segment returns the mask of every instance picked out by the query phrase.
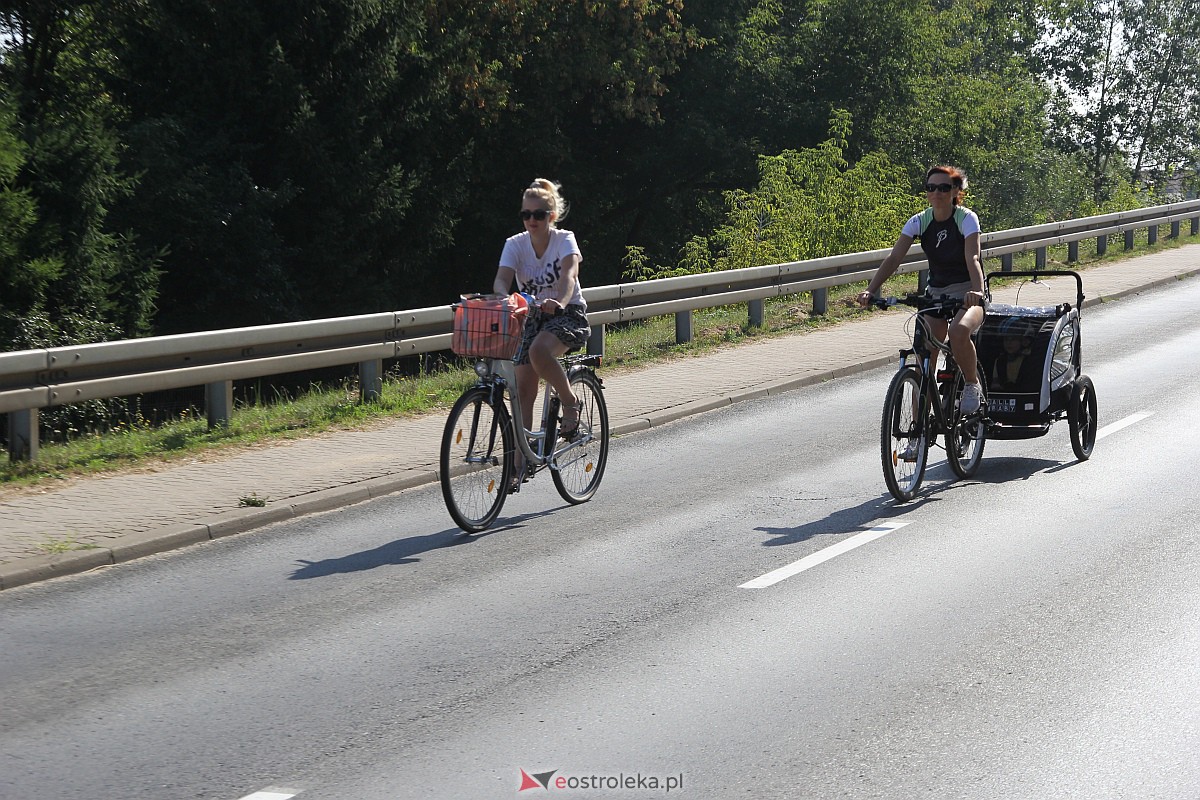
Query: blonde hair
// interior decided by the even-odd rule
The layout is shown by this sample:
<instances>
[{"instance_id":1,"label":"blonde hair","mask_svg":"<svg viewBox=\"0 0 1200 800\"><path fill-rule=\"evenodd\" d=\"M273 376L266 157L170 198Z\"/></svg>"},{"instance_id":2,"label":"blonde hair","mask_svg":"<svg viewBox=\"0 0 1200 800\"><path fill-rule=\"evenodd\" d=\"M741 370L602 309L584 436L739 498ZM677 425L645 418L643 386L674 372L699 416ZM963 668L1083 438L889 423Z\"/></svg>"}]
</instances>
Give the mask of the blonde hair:
<instances>
[{"instance_id":1,"label":"blonde hair","mask_svg":"<svg viewBox=\"0 0 1200 800\"><path fill-rule=\"evenodd\" d=\"M523 194L523 199L534 197L544 202L550 211L554 213L556 221L562 220L568 214L568 206L560 193L561 185L548 179L538 178L533 181Z\"/></svg>"}]
</instances>

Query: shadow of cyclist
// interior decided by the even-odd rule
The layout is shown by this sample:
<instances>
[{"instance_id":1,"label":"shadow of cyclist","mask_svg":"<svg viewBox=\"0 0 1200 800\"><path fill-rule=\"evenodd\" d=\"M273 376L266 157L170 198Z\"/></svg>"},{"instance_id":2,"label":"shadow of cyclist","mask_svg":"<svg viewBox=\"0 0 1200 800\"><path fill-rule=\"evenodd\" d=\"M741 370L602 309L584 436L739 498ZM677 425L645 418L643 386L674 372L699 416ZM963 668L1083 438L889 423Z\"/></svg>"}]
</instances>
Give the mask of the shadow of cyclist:
<instances>
[{"instance_id":1,"label":"shadow of cyclist","mask_svg":"<svg viewBox=\"0 0 1200 800\"><path fill-rule=\"evenodd\" d=\"M903 504L896 504L887 492L856 505L840 509L823 518L793 527L758 527L753 529L778 537L763 542L764 547L782 546L800 543L820 535L838 535L857 530L865 530L881 520L898 519L919 510L929 503L946 499L947 493L978 485L998 484L1028 480L1041 473L1055 472L1077 463L1025 457L1002 456L989 459L976 475L969 479L960 479L951 472L945 461L930 465L925 488L913 500Z\"/></svg>"},{"instance_id":2,"label":"shadow of cyclist","mask_svg":"<svg viewBox=\"0 0 1200 800\"><path fill-rule=\"evenodd\" d=\"M848 531L862 529L881 519L900 517L915 507L914 502L898 507L885 501L891 495L882 495L854 506L840 509L823 518L794 527L757 527L752 530L768 533L776 538L764 541L763 546L773 547L795 544L806 541L817 536L826 534L837 535L844 534Z\"/></svg>"},{"instance_id":3,"label":"shadow of cyclist","mask_svg":"<svg viewBox=\"0 0 1200 800\"><path fill-rule=\"evenodd\" d=\"M372 549L317 561L298 560L299 566L288 576L288 580L302 580L340 574L368 571L379 567L418 563L421 559L413 557L431 551L478 541L485 537L508 531L521 530L527 521L552 513L551 509L505 518L503 523L476 534L466 534L456 527L430 534L410 537L393 541Z\"/></svg>"}]
</instances>

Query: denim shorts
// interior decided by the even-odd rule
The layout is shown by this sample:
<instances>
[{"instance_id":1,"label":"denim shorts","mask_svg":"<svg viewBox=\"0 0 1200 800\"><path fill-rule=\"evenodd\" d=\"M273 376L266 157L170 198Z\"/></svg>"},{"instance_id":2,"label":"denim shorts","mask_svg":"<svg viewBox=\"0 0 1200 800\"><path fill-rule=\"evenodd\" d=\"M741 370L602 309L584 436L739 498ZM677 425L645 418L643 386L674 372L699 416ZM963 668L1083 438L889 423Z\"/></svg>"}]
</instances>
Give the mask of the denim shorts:
<instances>
[{"instance_id":1,"label":"denim shorts","mask_svg":"<svg viewBox=\"0 0 1200 800\"><path fill-rule=\"evenodd\" d=\"M554 334L570 351L579 349L586 345L591 331L583 305L569 303L559 314L547 315L536 309L532 309L524 328L521 342L514 360L516 364L529 364L528 351L537 335L544 330Z\"/></svg>"}]
</instances>

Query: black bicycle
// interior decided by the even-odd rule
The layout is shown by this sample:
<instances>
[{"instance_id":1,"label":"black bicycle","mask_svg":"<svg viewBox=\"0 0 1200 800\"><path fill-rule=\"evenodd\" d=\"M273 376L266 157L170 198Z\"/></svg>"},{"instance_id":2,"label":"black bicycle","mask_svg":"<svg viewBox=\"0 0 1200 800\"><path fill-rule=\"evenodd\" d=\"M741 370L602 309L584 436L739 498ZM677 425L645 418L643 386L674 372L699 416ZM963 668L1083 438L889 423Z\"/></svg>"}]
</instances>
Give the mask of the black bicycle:
<instances>
[{"instance_id":1,"label":"black bicycle","mask_svg":"<svg viewBox=\"0 0 1200 800\"><path fill-rule=\"evenodd\" d=\"M889 386L884 404L881 427L881 452L884 477L890 493L900 502L911 500L919 489L928 461L928 454L940 435L944 437L947 460L955 474L963 478L971 477L978 469L986 441L986 406L965 416L958 408L964 385L963 373L955 361L949 345L932 334L926 320L930 316L950 320L964 306L960 300L946 297L934 298L921 293L898 298L880 298L872 301L877 308L888 308L901 303L915 308L912 347L900 351L899 367ZM981 366L977 373L986 398L986 378ZM944 356L944 364L938 368L939 356Z\"/></svg>"}]
</instances>

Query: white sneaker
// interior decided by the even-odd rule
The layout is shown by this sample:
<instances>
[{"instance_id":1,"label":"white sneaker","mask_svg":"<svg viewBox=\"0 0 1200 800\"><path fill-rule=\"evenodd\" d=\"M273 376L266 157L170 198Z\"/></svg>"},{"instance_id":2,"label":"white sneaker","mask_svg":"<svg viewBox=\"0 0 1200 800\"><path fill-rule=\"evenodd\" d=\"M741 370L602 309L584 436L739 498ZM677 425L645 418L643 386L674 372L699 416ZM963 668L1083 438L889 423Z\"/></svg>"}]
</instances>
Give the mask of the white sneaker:
<instances>
[{"instance_id":1,"label":"white sneaker","mask_svg":"<svg viewBox=\"0 0 1200 800\"><path fill-rule=\"evenodd\" d=\"M967 415L977 412L981 408L983 396L980 384L965 384L959 402L959 409L962 414Z\"/></svg>"},{"instance_id":2,"label":"white sneaker","mask_svg":"<svg viewBox=\"0 0 1200 800\"><path fill-rule=\"evenodd\" d=\"M908 440L907 444L899 451L898 456L899 460L906 462L916 462L920 451L920 446L918 440Z\"/></svg>"}]
</instances>

